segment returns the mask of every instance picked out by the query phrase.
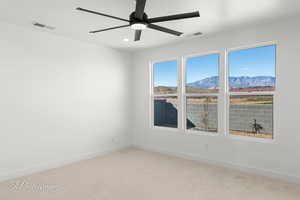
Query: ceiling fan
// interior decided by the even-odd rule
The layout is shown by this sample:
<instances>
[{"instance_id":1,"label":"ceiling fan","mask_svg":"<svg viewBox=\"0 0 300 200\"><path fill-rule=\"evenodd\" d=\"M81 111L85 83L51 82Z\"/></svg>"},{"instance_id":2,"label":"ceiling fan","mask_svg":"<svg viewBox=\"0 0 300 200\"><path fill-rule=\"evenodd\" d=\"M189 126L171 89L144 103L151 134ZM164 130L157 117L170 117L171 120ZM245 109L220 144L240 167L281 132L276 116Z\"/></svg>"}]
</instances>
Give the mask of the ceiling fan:
<instances>
[{"instance_id":1,"label":"ceiling fan","mask_svg":"<svg viewBox=\"0 0 300 200\"><path fill-rule=\"evenodd\" d=\"M153 24L154 23L167 21L183 19L187 18L200 17L199 11L188 13L179 14L159 17L152 18L148 18L148 15L144 12L146 1L147 0L136 0L136 7L135 11L131 13L128 20L118 17L86 9L78 7L77 10L90 13L99 15L127 22L130 24L128 24L99 30L91 31L89 32L92 33L96 33L110 30L122 28L131 26L130 27L134 30L135 30L135 36L134 41L139 41L141 37L142 30L148 28L178 36L182 35L184 33L170 29L160 26Z\"/></svg>"}]
</instances>

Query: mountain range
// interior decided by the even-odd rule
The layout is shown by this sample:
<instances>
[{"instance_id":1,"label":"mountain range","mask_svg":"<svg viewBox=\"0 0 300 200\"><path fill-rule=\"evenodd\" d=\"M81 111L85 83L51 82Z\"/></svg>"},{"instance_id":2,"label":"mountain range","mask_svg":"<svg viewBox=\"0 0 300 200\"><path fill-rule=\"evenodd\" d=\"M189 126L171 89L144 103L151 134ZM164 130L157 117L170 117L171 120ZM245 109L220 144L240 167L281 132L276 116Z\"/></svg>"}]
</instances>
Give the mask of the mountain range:
<instances>
[{"instance_id":1,"label":"mountain range","mask_svg":"<svg viewBox=\"0 0 300 200\"><path fill-rule=\"evenodd\" d=\"M259 76L251 77L245 76L242 76L238 77L230 77L229 79L229 83L230 87L234 88L238 88L257 87L265 87L274 86L275 84L275 77L269 76ZM219 78L218 76L215 76L207 78L201 80L186 84L189 86L194 88L213 89L218 87L219 83Z\"/></svg>"}]
</instances>

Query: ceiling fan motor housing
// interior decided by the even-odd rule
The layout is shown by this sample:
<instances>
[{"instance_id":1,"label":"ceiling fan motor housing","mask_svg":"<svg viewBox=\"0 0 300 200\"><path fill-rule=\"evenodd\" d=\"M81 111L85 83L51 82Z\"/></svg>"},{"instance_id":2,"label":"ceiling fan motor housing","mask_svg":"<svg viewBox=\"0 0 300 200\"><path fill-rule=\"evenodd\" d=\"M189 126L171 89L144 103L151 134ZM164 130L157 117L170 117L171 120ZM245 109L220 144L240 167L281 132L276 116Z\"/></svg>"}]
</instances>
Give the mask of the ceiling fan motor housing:
<instances>
[{"instance_id":1,"label":"ceiling fan motor housing","mask_svg":"<svg viewBox=\"0 0 300 200\"><path fill-rule=\"evenodd\" d=\"M148 23L148 16L145 12L143 15L143 19L142 20L135 17L135 12L134 12L130 14L130 20L129 18L130 24L131 25L135 24L139 23L137 24L142 24L147 25Z\"/></svg>"}]
</instances>

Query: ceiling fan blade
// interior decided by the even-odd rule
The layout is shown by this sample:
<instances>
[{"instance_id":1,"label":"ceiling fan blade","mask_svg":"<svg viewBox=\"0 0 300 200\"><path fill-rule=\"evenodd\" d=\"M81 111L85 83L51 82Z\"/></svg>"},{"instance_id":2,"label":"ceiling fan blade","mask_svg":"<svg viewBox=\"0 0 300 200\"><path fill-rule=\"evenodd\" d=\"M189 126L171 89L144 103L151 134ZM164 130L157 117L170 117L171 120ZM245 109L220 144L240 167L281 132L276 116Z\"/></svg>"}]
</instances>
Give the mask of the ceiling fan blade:
<instances>
[{"instance_id":1,"label":"ceiling fan blade","mask_svg":"<svg viewBox=\"0 0 300 200\"><path fill-rule=\"evenodd\" d=\"M136 30L135 32L135 36L134 41L139 41L141 37L142 30Z\"/></svg>"},{"instance_id":2,"label":"ceiling fan blade","mask_svg":"<svg viewBox=\"0 0 300 200\"><path fill-rule=\"evenodd\" d=\"M183 34L184 33L173 30L160 26L153 24L148 24L148 28L149 28L160 31L174 35L179 36Z\"/></svg>"},{"instance_id":3,"label":"ceiling fan blade","mask_svg":"<svg viewBox=\"0 0 300 200\"><path fill-rule=\"evenodd\" d=\"M123 26L118 26L104 29L102 29L94 31L90 31L89 33L96 33L110 30L117 29L125 27L129 27L131 25L121 25Z\"/></svg>"},{"instance_id":4,"label":"ceiling fan blade","mask_svg":"<svg viewBox=\"0 0 300 200\"><path fill-rule=\"evenodd\" d=\"M102 13L86 9L78 7L77 9L76 7L77 10L90 13L99 15L115 19L123 21L129 22L129 20L117 17Z\"/></svg>"},{"instance_id":5,"label":"ceiling fan blade","mask_svg":"<svg viewBox=\"0 0 300 200\"><path fill-rule=\"evenodd\" d=\"M200 15L199 11L197 11L195 12L187 13L172 15L159 17L153 18L148 19L148 22L151 23L161 22L168 21L183 19L188 18L200 17Z\"/></svg>"},{"instance_id":6,"label":"ceiling fan blade","mask_svg":"<svg viewBox=\"0 0 300 200\"><path fill-rule=\"evenodd\" d=\"M147 0L136 0L136 4L135 17L141 20L143 19L144 12L146 1Z\"/></svg>"}]
</instances>

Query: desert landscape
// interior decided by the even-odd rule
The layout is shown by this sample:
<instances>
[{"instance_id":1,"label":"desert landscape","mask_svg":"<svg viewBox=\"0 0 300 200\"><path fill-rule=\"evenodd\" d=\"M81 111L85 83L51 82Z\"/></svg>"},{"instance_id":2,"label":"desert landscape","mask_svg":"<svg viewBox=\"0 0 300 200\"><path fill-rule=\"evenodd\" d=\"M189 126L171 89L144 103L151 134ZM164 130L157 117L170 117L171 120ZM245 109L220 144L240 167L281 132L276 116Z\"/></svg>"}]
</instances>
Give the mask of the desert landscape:
<instances>
[{"instance_id":1,"label":"desert landscape","mask_svg":"<svg viewBox=\"0 0 300 200\"><path fill-rule=\"evenodd\" d=\"M230 97L230 105L229 112L230 116L229 125L229 133L233 135L248 136L269 139L273 138L273 95L235 95ZM216 96L202 96L200 97L187 97L186 101L187 129L196 131L217 132L218 128L218 116L217 107L218 100ZM156 125L160 126L177 127L177 97L155 97L155 109ZM250 92L273 91L275 80L269 77L250 78L248 77L236 78L237 77L231 79L238 82L231 85L236 86L240 86L242 81L245 87L231 87L229 91L236 92ZM218 83L217 78L213 77L204 80L189 84L186 87L186 93L203 94L212 94L218 92ZM177 94L177 88L175 87L159 86L154 88L154 94ZM248 86L252 84L256 86ZM173 114L173 118L169 116Z\"/></svg>"}]
</instances>

